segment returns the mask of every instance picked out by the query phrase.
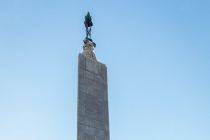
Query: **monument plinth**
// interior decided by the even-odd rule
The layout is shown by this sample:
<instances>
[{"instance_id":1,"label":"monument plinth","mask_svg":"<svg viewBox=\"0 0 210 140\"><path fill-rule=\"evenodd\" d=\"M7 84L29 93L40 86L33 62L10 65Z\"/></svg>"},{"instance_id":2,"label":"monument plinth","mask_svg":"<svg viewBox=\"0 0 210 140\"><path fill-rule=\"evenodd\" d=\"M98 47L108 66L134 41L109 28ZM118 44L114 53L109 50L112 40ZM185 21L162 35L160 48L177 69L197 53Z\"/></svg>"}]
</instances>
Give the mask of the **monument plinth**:
<instances>
[{"instance_id":1,"label":"monument plinth","mask_svg":"<svg viewBox=\"0 0 210 140\"><path fill-rule=\"evenodd\" d=\"M78 102L77 125L77 140L110 140L109 129L109 121L108 102L108 98L107 77L107 69L106 65L101 63L97 61L94 53L92 48L96 46L94 42L90 38L86 37L84 40L83 53L78 55Z\"/></svg>"}]
</instances>

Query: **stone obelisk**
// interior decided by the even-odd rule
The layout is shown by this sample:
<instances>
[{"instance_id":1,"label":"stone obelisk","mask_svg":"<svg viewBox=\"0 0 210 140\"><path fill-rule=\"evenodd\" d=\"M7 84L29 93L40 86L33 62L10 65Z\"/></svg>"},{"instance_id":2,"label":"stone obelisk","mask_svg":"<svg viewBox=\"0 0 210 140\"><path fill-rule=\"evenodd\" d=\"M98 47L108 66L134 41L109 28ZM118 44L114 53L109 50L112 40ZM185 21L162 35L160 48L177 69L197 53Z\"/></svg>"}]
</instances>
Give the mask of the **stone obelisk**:
<instances>
[{"instance_id":1,"label":"stone obelisk","mask_svg":"<svg viewBox=\"0 0 210 140\"><path fill-rule=\"evenodd\" d=\"M82 54L79 54L78 59L78 102L77 125L77 140L110 140L109 129L109 123L108 102L108 98L107 77L107 69L106 65L101 63L96 60L96 56L93 52L93 48L97 45L89 38L91 29L88 28L93 25L89 13L85 16L86 37L83 41L84 43L83 50Z\"/></svg>"}]
</instances>

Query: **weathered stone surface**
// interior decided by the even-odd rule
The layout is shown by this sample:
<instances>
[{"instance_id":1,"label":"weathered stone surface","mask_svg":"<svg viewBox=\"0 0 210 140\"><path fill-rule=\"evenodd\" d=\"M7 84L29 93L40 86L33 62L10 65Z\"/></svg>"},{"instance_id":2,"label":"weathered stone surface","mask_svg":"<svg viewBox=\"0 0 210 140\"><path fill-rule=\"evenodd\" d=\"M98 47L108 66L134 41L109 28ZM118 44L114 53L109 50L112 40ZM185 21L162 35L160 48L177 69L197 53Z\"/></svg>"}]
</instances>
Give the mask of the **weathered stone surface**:
<instances>
[{"instance_id":1,"label":"weathered stone surface","mask_svg":"<svg viewBox=\"0 0 210 140\"><path fill-rule=\"evenodd\" d=\"M80 116L79 114L78 118L78 122L81 124L88 126L94 127L94 120L92 119L86 118L88 117Z\"/></svg>"},{"instance_id":2,"label":"weathered stone surface","mask_svg":"<svg viewBox=\"0 0 210 140\"><path fill-rule=\"evenodd\" d=\"M101 137L105 137L105 131L98 129L94 129L96 130L95 135Z\"/></svg>"},{"instance_id":3,"label":"weathered stone surface","mask_svg":"<svg viewBox=\"0 0 210 140\"><path fill-rule=\"evenodd\" d=\"M101 85L101 91L106 92L107 92L107 86L105 85Z\"/></svg>"},{"instance_id":4,"label":"weathered stone surface","mask_svg":"<svg viewBox=\"0 0 210 140\"><path fill-rule=\"evenodd\" d=\"M78 109L78 115L85 116L85 108L80 109L79 107Z\"/></svg>"},{"instance_id":5,"label":"weathered stone surface","mask_svg":"<svg viewBox=\"0 0 210 140\"><path fill-rule=\"evenodd\" d=\"M109 131L105 131L104 136L106 139L109 139Z\"/></svg>"},{"instance_id":6,"label":"weathered stone surface","mask_svg":"<svg viewBox=\"0 0 210 140\"><path fill-rule=\"evenodd\" d=\"M109 124L109 117L107 116L103 118L105 119L104 120L106 124Z\"/></svg>"},{"instance_id":7,"label":"weathered stone surface","mask_svg":"<svg viewBox=\"0 0 210 140\"><path fill-rule=\"evenodd\" d=\"M78 119L77 117L78 123L78 129L77 140L109 140L109 122L108 101L107 76L107 67L103 64L99 62L90 59L80 54L79 57L78 78Z\"/></svg>"},{"instance_id":8,"label":"weathered stone surface","mask_svg":"<svg viewBox=\"0 0 210 140\"><path fill-rule=\"evenodd\" d=\"M104 93L103 92L88 86L85 86L85 90L84 90L86 93L94 96L102 99L104 98Z\"/></svg>"},{"instance_id":9,"label":"weathered stone surface","mask_svg":"<svg viewBox=\"0 0 210 140\"><path fill-rule=\"evenodd\" d=\"M77 140L84 140L85 138L85 133L79 132L77 134Z\"/></svg>"},{"instance_id":10,"label":"weathered stone surface","mask_svg":"<svg viewBox=\"0 0 210 140\"><path fill-rule=\"evenodd\" d=\"M81 109L85 108L85 101L83 100L78 100L78 108Z\"/></svg>"},{"instance_id":11,"label":"weathered stone surface","mask_svg":"<svg viewBox=\"0 0 210 140\"><path fill-rule=\"evenodd\" d=\"M84 117L84 124L88 126L94 127L94 120L92 119L90 119L86 117Z\"/></svg>"},{"instance_id":12,"label":"weathered stone surface","mask_svg":"<svg viewBox=\"0 0 210 140\"><path fill-rule=\"evenodd\" d=\"M84 75L87 79L88 78L92 80L94 80L94 74L92 72L86 70L84 71Z\"/></svg>"},{"instance_id":13,"label":"weathered stone surface","mask_svg":"<svg viewBox=\"0 0 210 140\"><path fill-rule=\"evenodd\" d=\"M86 140L95 140L95 136L90 134L86 134Z\"/></svg>"},{"instance_id":14,"label":"weathered stone surface","mask_svg":"<svg viewBox=\"0 0 210 140\"><path fill-rule=\"evenodd\" d=\"M104 100L107 100L108 102L108 92L104 92L103 96L104 94Z\"/></svg>"},{"instance_id":15,"label":"weathered stone surface","mask_svg":"<svg viewBox=\"0 0 210 140\"><path fill-rule=\"evenodd\" d=\"M80 115L78 115L78 123L83 124L85 123L83 123L84 121L84 117Z\"/></svg>"},{"instance_id":16,"label":"weathered stone surface","mask_svg":"<svg viewBox=\"0 0 210 140\"><path fill-rule=\"evenodd\" d=\"M101 84L104 84L104 78L102 76L95 74L94 75L94 81Z\"/></svg>"},{"instance_id":17,"label":"weathered stone surface","mask_svg":"<svg viewBox=\"0 0 210 140\"><path fill-rule=\"evenodd\" d=\"M86 103L85 108L94 112L96 112L100 114L103 114L104 113L104 109L102 107L95 104L94 104L87 102Z\"/></svg>"},{"instance_id":18,"label":"weathered stone surface","mask_svg":"<svg viewBox=\"0 0 210 140\"><path fill-rule=\"evenodd\" d=\"M97 105L102 106L104 105L103 100L103 99L95 97L95 96L88 94L87 93L85 100L85 101L90 102Z\"/></svg>"},{"instance_id":19,"label":"weathered stone surface","mask_svg":"<svg viewBox=\"0 0 210 140\"><path fill-rule=\"evenodd\" d=\"M109 124L105 123L104 126L105 126L105 130L109 132Z\"/></svg>"},{"instance_id":20,"label":"weathered stone surface","mask_svg":"<svg viewBox=\"0 0 210 140\"><path fill-rule=\"evenodd\" d=\"M84 69L80 68L78 68L78 75L84 76Z\"/></svg>"},{"instance_id":21,"label":"weathered stone surface","mask_svg":"<svg viewBox=\"0 0 210 140\"><path fill-rule=\"evenodd\" d=\"M102 88L101 84L94 81L90 79L86 78L85 79L85 85L90 86L88 87L93 87L94 89L101 90Z\"/></svg>"},{"instance_id":22,"label":"weathered stone surface","mask_svg":"<svg viewBox=\"0 0 210 140\"><path fill-rule=\"evenodd\" d=\"M78 90L84 92L86 91L85 86L85 85L78 82Z\"/></svg>"},{"instance_id":23,"label":"weathered stone surface","mask_svg":"<svg viewBox=\"0 0 210 140\"><path fill-rule=\"evenodd\" d=\"M92 111L88 110L85 110L85 117L92 119L96 119L96 113Z\"/></svg>"},{"instance_id":24,"label":"weathered stone surface","mask_svg":"<svg viewBox=\"0 0 210 140\"><path fill-rule=\"evenodd\" d=\"M78 77L78 82L82 84L85 84L85 77L80 75Z\"/></svg>"},{"instance_id":25,"label":"weathered stone surface","mask_svg":"<svg viewBox=\"0 0 210 140\"><path fill-rule=\"evenodd\" d=\"M95 139L96 140L107 140L105 138L101 138L96 136Z\"/></svg>"},{"instance_id":26,"label":"weathered stone surface","mask_svg":"<svg viewBox=\"0 0 210 140\"><path fill-rule=\"evenodd\" d=\"M105 107L107 110L108 106L108 102L109 101L105 100L103 102L104 109Z\"/></svg>"},{"instance_id":27,"label":"weathered stone surface","mask_svg":"<svg viewBox=\"0 0 210 140\"><path fill-rule=\"evenodd\" d=\"M105 78L103 78L103 84L107 86L107 79Z\"/></svg>"},{"instance_id":28,"label":"weathered stone surface","mask_svg":"<svg viewBox=\"0 0 210 140\"><path fill-rule=\"evenodd\" d=\"M95 121L95 127L99 129L105 130L105 123L99 121Z\"/></svg>"},{"instance_id":29,"label":"weathered stone surface","mask_svg":"<svg viewBox=\"0 0 210 140\"><path fill-rule=\"evenodd\" d=\"M104 64L102 65L101 66L102 72L102 76L105 78L107 78L107 68Z\"/></svg>"},{"instance_id":30,"label":"weathered stone surface","mask_svg":"<svg viewBox=\"0 0 210 140\"><path fill-rule=\"evenodd\" d=\"M85 100L86 98L86 93L79 90L78 91L78 99Z\"/></svg>"},{"instance_id":31,"label":"weathered stone surface","mask_svg":"<svg viewBox=\"0 0 210 140\"><path fill-rule=\"evenodd\" d=\"M85 85L90 87L95 88L94 82L95 83L94 81L87 78L86 77L85 84Z\"/></svg>"},{"instance_id":32,"label":"weathered stone surface","mask_svg":"<svg viewBox=\"0 0 210 140\"><path fill-rule=\"evenodd\" d=\"M78 124L78 131L81 132L85 133L86 129L86 126L81 124Z\"/></svg>"},{"instance_id":33,"label":"weathered stone surface","mask_svg":"<svg viewBox=\"0 0 210 140\"><path fill-rule=\"evenodd\" d=\"M87 70L96 74L99 74L100 76L101 72L101 64L96 61L92 60L88 58L86 58L86 68Z\"/></svg>"},{"instance_id":34,"label":"weathered stone surface","mask_svg":"<svg viewBox=\"0 0 210 140\"><path fill-rule=\"evenodd\" d=\"M106 119L104 115L97 113L95 115L95 120L103 122L105 122Z\"/></svg>"},{"instance_id":35,"label":"weathered stone surface","mask_svg":"<svg viewBox=\"0 0 210 140\"><path fill-rule=\"evenodd\" d=\"M94 95L94 91L95 89L91 87L87 86L85 86L85 88L84 92L88 94Z\"/></svg>"},{"instance_id":36,"label":"weathered stone surface","mask_svg":"<svg viewBox=\"0 0 210 140\"><path fill-rule=\"evenodd\" d=\"M108 112L108 108L104 108L103 112L104 110L103 115L108 116L109 115Z\"/></svg>"},{"instance_id":37,"label":"weathered stone surface","mask_svg":"<svg viewBox=\"0 0 210 140\"><path fill-rule=\"evenodd\" d=\"M95 135L96 131L97 130L93 127L86 126L86 133L88 134Z\"/></svg>"},{"instance_id":38,"label":"weathered stone surface","mask_svg":"<svg viewBox=\"0 0 210 140\"><path fill-rule=\"evenodd\" d=\"M96 89L95 88L94 93L93 95L99 98L103 99L104 95L105 94L101 91Z\"/></svg>"},{"instance_id":39,"label":"weathered stone surface","mask_svg":"<svg viewBox=\"0 0 210 140\"><path fill-rule=\"evenodd\" d=\"M79 68L87 69L86 68L86 57L84 55L80 54L79 55Z\"/></svg>"}]
</instances>

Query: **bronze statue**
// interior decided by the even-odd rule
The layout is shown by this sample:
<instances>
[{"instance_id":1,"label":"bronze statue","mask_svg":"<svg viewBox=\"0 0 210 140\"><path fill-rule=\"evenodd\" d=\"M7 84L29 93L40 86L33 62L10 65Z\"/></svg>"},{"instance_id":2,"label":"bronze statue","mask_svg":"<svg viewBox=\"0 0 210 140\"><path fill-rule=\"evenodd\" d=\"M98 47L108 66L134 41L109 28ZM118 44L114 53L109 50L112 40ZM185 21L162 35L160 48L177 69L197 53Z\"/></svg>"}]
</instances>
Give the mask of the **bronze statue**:
<instances>
[{"instance_id":1,"label":"bronze statue","mask_svg":"<svg viewBox=\"0 0 210 140\"><path fill-rule=\"evenodd\" d=\"M85 21L84 22L86 29L86 39L90 40L91 41L92 41L91 36L91 27L93 26L92 19L89 12L88 12L86 16L85 17Z\"/></svg>"}]
</instances>

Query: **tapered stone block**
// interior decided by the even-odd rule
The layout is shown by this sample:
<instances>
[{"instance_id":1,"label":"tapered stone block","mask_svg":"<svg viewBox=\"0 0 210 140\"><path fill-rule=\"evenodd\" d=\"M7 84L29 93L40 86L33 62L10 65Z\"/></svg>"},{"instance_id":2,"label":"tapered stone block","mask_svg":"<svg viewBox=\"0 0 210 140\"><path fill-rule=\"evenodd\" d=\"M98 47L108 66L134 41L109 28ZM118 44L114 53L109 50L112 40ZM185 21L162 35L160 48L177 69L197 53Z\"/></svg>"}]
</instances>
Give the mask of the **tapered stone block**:
<instances>
[{"instance_id":1,"label":"tapered stone block","mask_svg":"<svg viewBox=\"0 0 210 140\"><path fill-rule=\"evenodd\" d=\"M84 56L83 54L79 54L78 67L78 112L77 117L78 115L77 122L77 140L108 140L110 139L109 132L109 121L108 104L107 71L107 67L103 64L97 61L96 61Z\"/></svg>"}]
</instances>

